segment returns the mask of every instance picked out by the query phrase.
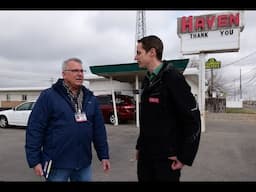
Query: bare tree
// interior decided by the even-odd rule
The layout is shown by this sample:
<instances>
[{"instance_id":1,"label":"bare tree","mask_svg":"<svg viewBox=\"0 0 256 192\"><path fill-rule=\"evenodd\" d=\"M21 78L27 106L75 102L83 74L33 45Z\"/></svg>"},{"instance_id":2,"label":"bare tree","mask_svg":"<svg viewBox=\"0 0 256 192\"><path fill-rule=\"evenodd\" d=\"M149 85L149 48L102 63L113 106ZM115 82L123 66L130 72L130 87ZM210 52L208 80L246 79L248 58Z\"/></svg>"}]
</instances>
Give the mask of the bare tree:
<instances>
[{"instance_id":1,"label":"bare tree","mask_svg":"<svg viewBox=\"0 0 256 192\"><path fill-rule=\"evenodd\" d=\"M218 97L222 92L224 95L228 95L232 90L228 84L229 80L223 76L223 75L220 70L216 69L213 69L213 75L211 78L211 69L207 69L206 72L206 78L208 82L208 88L207 92L209 97L213 96L212 95L211 90L217 92Z\"/></svg>"}]
</instances>

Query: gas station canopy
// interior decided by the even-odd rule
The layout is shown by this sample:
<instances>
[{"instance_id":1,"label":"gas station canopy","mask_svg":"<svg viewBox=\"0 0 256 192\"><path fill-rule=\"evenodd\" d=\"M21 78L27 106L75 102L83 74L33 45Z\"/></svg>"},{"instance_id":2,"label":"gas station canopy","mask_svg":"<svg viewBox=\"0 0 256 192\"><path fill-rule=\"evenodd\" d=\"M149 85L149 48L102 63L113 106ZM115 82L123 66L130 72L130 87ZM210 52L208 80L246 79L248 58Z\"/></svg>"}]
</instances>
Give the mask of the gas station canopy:
<instances>
[{"instance_id":1,"label":"gas station canopy","mask_svg":"<svg viewBox=\"0 0 256 192\"><path fill-rule=\"evenodd\" d=\"M126 63L124 64L102 65L94 66L90 66L91 73L108 78L112 77L114 81L115 80L123 82L134 82L134 76L138 75L139 81L143 80L144 77L146 73L146 69L144 68L139 68L138 63ZM184 71L189 61L189 59L179 59L177 60L165 60L167 63L172 65L177 69L182 72Z\"/></svg>"}]
</instances>

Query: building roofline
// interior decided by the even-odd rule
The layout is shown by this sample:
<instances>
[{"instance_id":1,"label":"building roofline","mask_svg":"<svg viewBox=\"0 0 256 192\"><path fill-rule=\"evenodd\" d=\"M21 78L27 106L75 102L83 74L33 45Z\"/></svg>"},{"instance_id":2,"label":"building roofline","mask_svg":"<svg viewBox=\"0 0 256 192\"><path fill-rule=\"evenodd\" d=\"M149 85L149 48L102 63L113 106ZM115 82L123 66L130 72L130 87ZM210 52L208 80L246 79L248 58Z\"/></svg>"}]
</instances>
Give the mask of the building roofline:
<instances>
[{"instance_id":1,"label":"building roofline","mask_svg":"<svg viewBox=\"0 0 256 192\"><path fill-rule=\"evenodd\" d=\"M4 88L0 88L0 91L3 91L1 92L6 91L41 91L45 89L49 88L49 86L47 87L14 87Z\"/></svg>"}]
</instances>

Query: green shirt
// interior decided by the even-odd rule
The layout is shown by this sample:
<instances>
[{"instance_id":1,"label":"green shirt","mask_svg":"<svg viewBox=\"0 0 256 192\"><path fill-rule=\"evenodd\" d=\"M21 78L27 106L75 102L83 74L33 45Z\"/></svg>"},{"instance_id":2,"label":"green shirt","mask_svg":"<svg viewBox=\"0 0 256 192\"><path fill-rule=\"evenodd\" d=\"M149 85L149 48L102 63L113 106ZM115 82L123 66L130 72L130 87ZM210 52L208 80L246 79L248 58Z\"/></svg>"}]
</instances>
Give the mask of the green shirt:
<instances>
[{"instance_id":1,"label":"green shirt","mask_svg":"<svg viewBox=\"0 0 256 192\"><path fill-rule=\"evenodd\" d=\"M157 76L161 69L163 65L163 63L160 64L160 65L156 67L152 73L151 74L148 70L147 76L148 75L150 81L156 76Z\"/></svg>"}]
</instances>

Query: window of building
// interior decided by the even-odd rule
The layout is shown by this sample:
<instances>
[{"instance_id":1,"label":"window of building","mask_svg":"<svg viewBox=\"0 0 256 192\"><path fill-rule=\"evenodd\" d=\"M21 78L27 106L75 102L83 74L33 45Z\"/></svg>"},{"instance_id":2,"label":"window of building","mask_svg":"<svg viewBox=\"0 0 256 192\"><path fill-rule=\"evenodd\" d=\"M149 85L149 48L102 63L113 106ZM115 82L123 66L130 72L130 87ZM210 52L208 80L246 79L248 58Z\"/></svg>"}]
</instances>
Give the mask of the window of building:
<instances>
[{"instance_id":1,"label":"window of building","mask_svg":"<svg viewBox=\"0 0 256 192\"><path fill-rule=\"evenodd\" d=\"M27 95L23 94L22 97L22 101L26 101L27 99Z\"/></svg>"},{"instance_id":2,"label":"window of building","mask_svg":"<svg viewBox=\"0 0 256 192\"><path fill-rule=\"evenodd\" d=\"M10 101L10 95L8 93L6 96L6 100L9 101Z\"/></svg>"}]
</instances>

